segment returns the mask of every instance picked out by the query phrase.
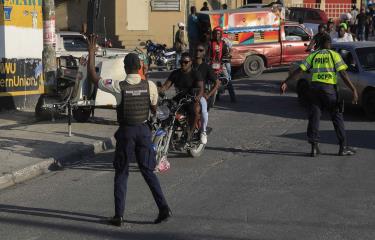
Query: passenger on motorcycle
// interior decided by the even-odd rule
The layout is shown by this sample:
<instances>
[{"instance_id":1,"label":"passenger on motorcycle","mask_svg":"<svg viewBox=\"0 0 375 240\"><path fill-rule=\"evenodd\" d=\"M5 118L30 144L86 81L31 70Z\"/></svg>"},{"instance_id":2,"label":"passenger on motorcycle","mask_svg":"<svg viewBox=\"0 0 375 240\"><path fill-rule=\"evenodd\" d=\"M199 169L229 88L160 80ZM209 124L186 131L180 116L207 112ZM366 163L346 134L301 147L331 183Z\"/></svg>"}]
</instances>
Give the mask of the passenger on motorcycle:
<instances>
[{"instance_id":1,"label":"passenger on motorcycle","mask_svg":"<svg viewBox=\"0 0 375 240\"><path fill-rule=\"evenodd\" d=\"M195 100L190 109L189 110L189 123L190 127L189 136L189 141L195 128L198 124L200 112L200 100L204 93L203 81L202 77L199 72L192 68L192 59L189 54L185 52L181 56L181 68L173 71L168 78L164 84L158 89L160 93L167 91L173 84L178 94L175 96L176 100L180 99L188 94L194 96L195 94ZM198 93L194 92L197 88Z\"/></svg>"},{"instance_id":2,"label":"passenger on motorcycle","mask_svg":"<svg viewBox=\"0 0 375 240\"><path fill-rule=\"evenodd\" d=\"M211 42L209 46L209 62L217 75L222 74L228 81L227 88L230 96L231 102L236 102L236 98L233 86L231 81L231 77L229 71L231 70L226 68L226 64L224 62L224 58L229 60L230 52L230 48L223 39L223 30L219 27L215 27L212 33L212 38ZM217 96L217 100L219 100L219 93Z\"/></svg>"},{"instance_id":3,"label":"passenger on motorcycle","mask_svg":"<svg viewBox=\"0 0 375 240\"><path fill-rule=\"evenodd\" d=\"M207 144L207 133L206 133L208 122L208 106L207 102L216 96L214 95L218 89L220 85L220 81L218 79L211 66L204 61L206 53L205 48L203 44L199 44L196 46L195 59L193 63L193 68L200 73L204 81L205 92L200 100L202 117L201 118L202 122L201 131L201 141L203 144Z\"/></svg>"}]
</instances>

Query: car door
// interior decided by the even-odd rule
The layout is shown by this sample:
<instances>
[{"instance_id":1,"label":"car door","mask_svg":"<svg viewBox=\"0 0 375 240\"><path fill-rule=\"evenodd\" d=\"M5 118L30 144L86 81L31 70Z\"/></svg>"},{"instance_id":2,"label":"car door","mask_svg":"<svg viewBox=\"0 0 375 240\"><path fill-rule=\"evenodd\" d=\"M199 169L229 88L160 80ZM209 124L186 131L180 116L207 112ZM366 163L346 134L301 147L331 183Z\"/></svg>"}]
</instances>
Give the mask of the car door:
<instances>
[{"instance_id":1,"label":"car door","mask_svg":"<svg viewBox=\"0 0 375 240\"><path fill-rule=\"evenodd\" d=\"M285 26L284 27L285 37L282 41L282 64L289 64L296 61L300 61L305 59L308 54L306 51L306 49L310 41L310 36L305 31L303 28L297 25L289 25Z\"/></svg>"},{"instance_id":2,"label":"car door","mask_svg":"<svg viewBox=\"0 0 375 240\"><path fill-rule=\"evenodd\" d=\"M357 69L358 69L358 64L355 57L354 52L353 53L350 49L342 48L344 47L339 47L335 49L341 56L346 65L348 65L347 73L348 73L350 79L355 86L358 84L358 75L359 73ZM344 98L345 102L351 102L352 100L352 92L346 85L343 81L339 73L337 77L338 79L338 87L340 95L340 97Z\"/></svg>"}]
</instances>

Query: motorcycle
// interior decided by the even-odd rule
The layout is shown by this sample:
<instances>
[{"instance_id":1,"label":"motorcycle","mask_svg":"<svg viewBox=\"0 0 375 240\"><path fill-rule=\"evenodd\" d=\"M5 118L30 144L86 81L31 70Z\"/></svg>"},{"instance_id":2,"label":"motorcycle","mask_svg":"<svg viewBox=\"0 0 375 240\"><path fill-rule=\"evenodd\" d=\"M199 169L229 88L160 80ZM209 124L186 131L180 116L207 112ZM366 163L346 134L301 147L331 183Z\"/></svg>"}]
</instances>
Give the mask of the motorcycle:
<instances>
[{"instance_id":1,"label":"motorcycle","mask_svg":"<svg viewBox=\"0 0 375 240\"><path fill-rule=\"evenodd\" d=\"M194 102L194 96L190 95L186 95L179 100L178 102L173 99L169 99L162 95L161 100L156 115L156 121L152 124L153 132L153 144L156 155L157 164L164 158L166 158L170 150L183 151L187 151L188 154L193 157L197 157L201 156L206 146L200 142L200 122L194 130L190 141L188 140L189 130L189 122L187 116L186 106Z\"/></svg>"},{"instance_id":2,"label":"motorcycle","mask_svg":"<svg viewBox=\"0 0 375 240\"><path fill-rule=\"evenodd\" d=\"M214 107L218 95L219 95L224 93L229 81L229 80L224 73L224 66L220 64L214 64L216 63L212 64L212 67L217 78L220 82L220 86L213 96L208 100L208 107L210 108ZM214 87L213 84L207 84L205 87L207 91L212 91L210 90Z\"/></svg>"},{"instance_id":3,"label":"motorcycle","mask_svg":"<svg viewBox=\"0 0 375 240\"><path fill-rule=\"evenodd\" d=\"M155 64L157 67L166 68L167 70L171 70L175 68L176 56L176 51L175 51L171 49L167 49L165 44L162 45L153 43L151 40L147 40L145 46L147 51L147 55L149 62L149 68L151 64Z\"/></svg>"}]
</instances>

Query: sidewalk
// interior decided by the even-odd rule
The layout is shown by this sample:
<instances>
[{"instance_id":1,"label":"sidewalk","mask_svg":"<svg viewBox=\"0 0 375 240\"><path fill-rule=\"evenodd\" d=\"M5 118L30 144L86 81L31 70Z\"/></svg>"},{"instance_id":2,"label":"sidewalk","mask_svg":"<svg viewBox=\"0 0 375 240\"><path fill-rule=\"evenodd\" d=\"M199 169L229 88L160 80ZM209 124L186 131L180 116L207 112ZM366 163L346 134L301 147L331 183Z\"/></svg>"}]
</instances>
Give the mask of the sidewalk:
<instances>
[{"instance_id":1,"label":"sidewalk","mask_svg":"<svg viewBox=\"0 0 375 240\"><path fill-rule=\"evenodd\" d=\"M73 137L69 137L67 131L68 130L67 119L61 119L54 121L36 122L34 116L34 112L26 112L16 111L0 113L0 189L2 189L21 182L57 168L63 166L71 165L85 157L98 153L107 149L113 148L115 142L113 138L113 134L117 128L116 120L116 114L114 110L103 110L97 109L94 117L87 123L77 123L73 121L72 126Z\"/></svg>"}]
</instances>

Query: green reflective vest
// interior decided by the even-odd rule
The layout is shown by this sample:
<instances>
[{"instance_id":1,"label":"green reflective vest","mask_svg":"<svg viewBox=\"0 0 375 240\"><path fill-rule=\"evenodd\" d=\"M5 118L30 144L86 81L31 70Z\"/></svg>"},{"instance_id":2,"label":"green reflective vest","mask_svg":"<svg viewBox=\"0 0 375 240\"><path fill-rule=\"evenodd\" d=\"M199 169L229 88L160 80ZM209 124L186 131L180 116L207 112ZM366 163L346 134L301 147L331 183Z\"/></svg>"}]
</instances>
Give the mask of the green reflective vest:
<instances>
[{"instance_id":1,"label":"green reflective vest","mask_svg":"<svg viewBox=\"0 0 375 240\"><path fill-rule=\"evenodd\" d=\"M323 49L312 53L307 57L305 61L300 64L300 68L304 71L310 70L312 73L312 82L320 82L328 84L337 84L337 72L344 70L348 68L338 53L332 50Z\"/></svg>"}]
</instances>

